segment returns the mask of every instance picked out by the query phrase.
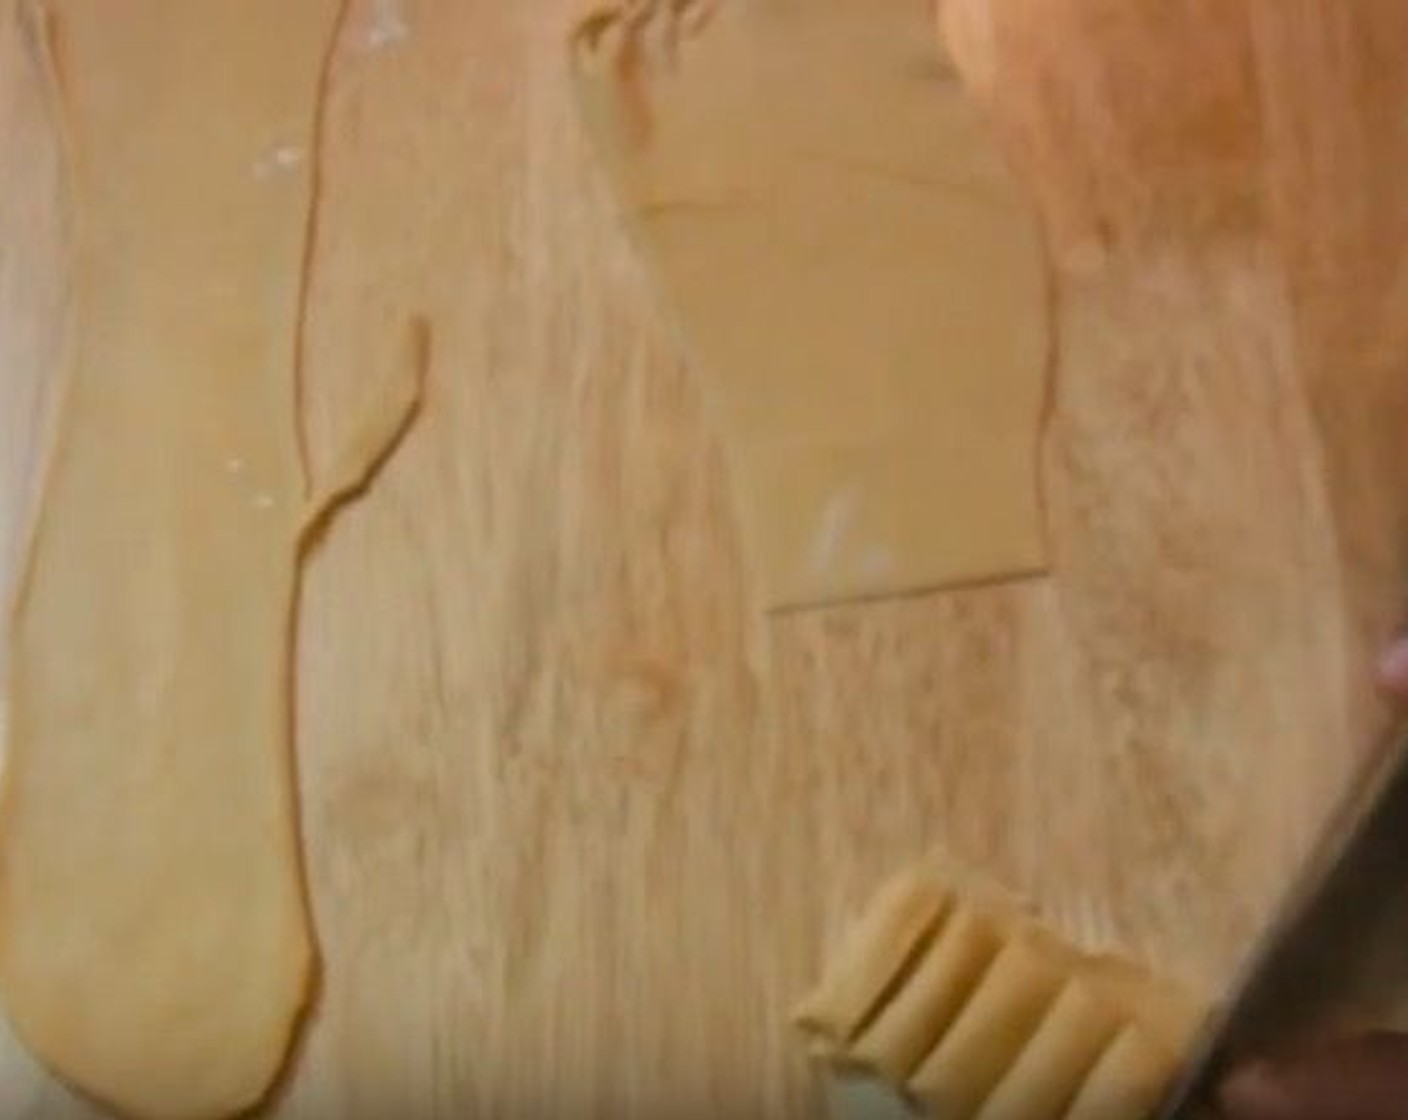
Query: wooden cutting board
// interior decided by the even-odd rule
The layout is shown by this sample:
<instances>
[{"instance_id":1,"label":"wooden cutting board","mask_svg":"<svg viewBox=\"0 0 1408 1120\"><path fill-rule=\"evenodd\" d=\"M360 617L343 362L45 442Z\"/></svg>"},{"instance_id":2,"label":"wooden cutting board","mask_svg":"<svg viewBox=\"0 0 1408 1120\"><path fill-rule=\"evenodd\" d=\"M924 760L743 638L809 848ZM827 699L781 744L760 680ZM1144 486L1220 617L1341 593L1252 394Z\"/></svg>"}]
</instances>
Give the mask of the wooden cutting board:
<instances>
[{"instance_id":1,"label":"wooden cutting board","mask_svg":"<svg viewBox=\"0 0 1408 1120\"><path fill-rule=\"evenodd\" d=\"M315 451L333 445L408 305L432 316L436 344L426 412L372 494L341 519L310 565L300 627L298 747L309 870L324 958L323 991L275 1116L805 1115L814 1099L784 1011L880 875L938 842L1032 894L1058 928L1211 986L1225 978L1384 713L1368 683L1369 656L1408 594L1408 8L1394 0L997 0L951 0L999 32L968 64L990 81L998 115L1048 218L1059 280L1060 352L1045 457L1053 568L1050 579L772 618L761 615L716 433L617 226L578 129L565 80L563 35L581 6L572 0L356 0L337 58L322 169L306 422ZM7 1L0 47L0 589L11 586L43 437L62 304L59 165ZM28 1119L92 1114L0 1040L0 1117Z\"/></svg>"}]
</instances>

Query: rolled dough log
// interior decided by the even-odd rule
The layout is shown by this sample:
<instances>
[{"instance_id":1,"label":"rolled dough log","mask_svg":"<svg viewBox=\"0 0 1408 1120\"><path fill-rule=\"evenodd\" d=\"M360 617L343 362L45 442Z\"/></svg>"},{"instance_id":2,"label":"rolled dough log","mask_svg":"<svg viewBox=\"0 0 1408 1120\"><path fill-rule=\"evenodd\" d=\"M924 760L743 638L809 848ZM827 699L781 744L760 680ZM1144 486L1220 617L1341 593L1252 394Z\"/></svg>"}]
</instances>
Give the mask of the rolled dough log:
<instances>
[{"instance_id":1,"label":"rolled dough log","mask_svg":"<svg viewBox=\"0 0 1408 1120\"><path fill-rule=\"evenodd\" d=\"M907 1081L932 1047L935 1039L945 1034L1002 947L1002 929L986 915L962 906L953 911L925 955L849 1049L849 1057L861 1068L880 1073L899 1084Z\"/></svg>"},{"instance_id":2,"label":"rolled dough log","mask_svg":"<svg viewBox=\"0 0 1408 1120\"><path fill-rule=\"evenodd\" d=\"M1063 1120L1108 1120L1126 1117L1141 1120L1152 1115L1168 1090L1172 1068L1176 1068L1177 1056L1167 1051L1137 1024L1128 1024L1101 1056L1067 1111L1063 1115Z\"/></svg>"},{"instance_id":3,"label":"rolled dough log","mask_svg":"<svg viewBox=\"0 0 1408 1120\"><path fill-rule=\"evenodd\" d=\"M1046 278L1036 225L977 110L939 46L930 0L635 0L585 21L573 41L583 115L627 221L714 396L771 606L809 604L1031 572L1045 563L1037 452L1046 391L1049 342Z\"/></svg>"},{"instance_id":4,"label":"rolled dough log","mask_svg":"<svg viewBox=\"0 0 1408 1120\"><path fill-rule=\"evenodd\" d=\"M838 954L838 966L830 972L820 988L794 1011L795 1024L833 1048L844 1048L869 1016L883 1003L887 990L896 982L915 953L927 955L925 947L940 925L951 897L934 878L917 870L898 876L885 886Z\"/></svg>"},{"instance_id":5,"label":"rolled dough log","mask_svg":"<svg viewBox=\"0 0 1408 1120\"><path fill-rule=\"evenodd\" d=\"M1109 1120L1142 1120L1167 1087L1203 1014L1203 1005L1182 990L1126 960L1083 954L1039 925L1019 901L952 861L935 859L902 873L886 886L796 1020L811 1035L837 1022L838 996L863 986L860 977L887 977L863 1023L838 1045L833 1030L822 1053L833 1070L868 1072L880 1076L918 1102L926 1113L949 1120L1059 1120L1069 1114ZM950 901L920 954L906 948L900 966L883 963L897 943L884 916L912 912L937 896Z\"/></svg>"},{"instance_id":6,"label":"rolled dough log","mask_svg":"<svg viewBox=\"0 0 1408 1120\"><path fill-rule=\"evenodd\" d=\"M908 1087L915 1097L936 1115L955 1120L971 1118L1014 1068L1056 998L1070 969L1070 961L1033 938L1019 934L1011 938L988 967L949 1026L938 1036L936 1045L910 1077Z\"/></svg>"},{"instance_id":7,"label":"rolled dough log","mask_svg":"<svg viewBox=\"0 0 1408 1120\"><path fill-rule=\"evenodd\" d=\"M1123 1009L1100 997L1079 974L1070 977L1023 1049L978 1111L978 1120L1012 1120L1025 1117L1062 1117L1119 1027Z\"/></svg>"},{"instance_id":8,"label":"rolled dough log","mask_svg":"<svg viewBox=\"0 0 1408 1120\"><path fill-rule=\"evenodd\" d=\"M396 365L372 393L365 416L323 489L310 493L299 453L296 376L313 196L311 176L322 80L343 0L56 0L27 10L43 51L70 158L73 202L70 321L61 400L37 518L11 621L10 733L0 812L0 985L12 1022L37 1057L78 1088L130 1114L187 1119L235 1114L259 1101L279 1071L309 990L314 959L301 875L290 755L290 649L302 543L336 499L358 488L405 428L419 395L425 331L411 326Z\"/></svg>"}]
</instances>

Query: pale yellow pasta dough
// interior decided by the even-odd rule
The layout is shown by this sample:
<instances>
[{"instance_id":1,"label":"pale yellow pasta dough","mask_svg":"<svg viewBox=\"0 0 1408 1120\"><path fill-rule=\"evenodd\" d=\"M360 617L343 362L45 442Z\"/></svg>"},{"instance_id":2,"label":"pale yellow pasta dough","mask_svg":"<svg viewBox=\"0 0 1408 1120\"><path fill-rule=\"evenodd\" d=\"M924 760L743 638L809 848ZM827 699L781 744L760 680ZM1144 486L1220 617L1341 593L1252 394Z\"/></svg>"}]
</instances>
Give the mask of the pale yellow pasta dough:
<instances>
[{"instance_id":1,"label":"pale yellow pasta dough","mask_svg":"<svg viewBox=\"0 0 1408 1120\"><path fill-rule=\"evenodd\" d=\"M424 332L411 327L395 368L381 372L366 415L325 486L309 488L299 454L296 382L321 78L341 13L341 0L60 0L26 8L37 47L43 51L71 169L71 309L61 395L37 518L11 621L10 730L0 814L0 983L9 1017L34 1054L70 1083L130 1115L187 1120L235 1114L259 1101L279 1071L309 989L314 957L302 886L290 755L290 646L300 553L309 530L337 497L359 487L407 423L419 394Z\"/></svg>"},{"instance_id":2,"label":"pale yellow pasta dough","mask_svg":"<svg viewBox=\"0 0 1408 1120\"><path fill-rule=\"evenodd\" d=\"M940 920L949 901L948 894L931 875L914 870L899 875L882 889L869 911L838 952L839 966L830 973L827 981L794 1011L794 1021L811 1035L835 1047L844 1046L884 996L887 988L899 977L912 955L920 951Z\"/></svg>"},{"instance_id":3,"label":"pale yellow pasta dough","mask_svg":"<svg viewBox=\"0 0 1408 1120\"><path fill-rule=\"evenodd\" d=\"M876 1071L899 1083L904 1083L962 1009L1002 946L1004 932L991 917L962 906L956 908L920 961L847 1052L850 1059L862 1068Z\"/></svg>"},{"instance_id":4,"label":"pale yellow pasta dough","mask_svg":"<svg viewBox=\"0 0 1408 1120\"><path fill-rule=\"evenodd\" d=\"M1056 1120L1063 1115L1120 1026L1123 1009L1103 999L1078 974L1070 977L1026 1044L978 1112L978 1120Z\"/></svg>"},{"instance_id":5,"label":"pale yellow pasta dough","mask_svg":"<svg viewBox=\"0 0 1408 1120\"><path fill-rule=\"evenodd\" d=\"M811 1033L836 1020L838 994L851 991L864 975L870 1006L845 1040L833 1039L823 1055L833 1070L877 1075L941 1120L1059 1120L1067 1116L1104 1120L1143 1120L1167 1088L1204 1013L1202 1002L1126 960L1083 954L1041 926L1021 903L966 867L933 858L888 882L812 995L798 1025ZM894 939L894 915L909 914L934 897L948 900L918 945Z\"/></svg>"},{"instance_id":6,"label":"pale yellow pasta dough","mask_svg":"<svg viewBox=\"0 0 1408 1120\"><path fill-rule=\"evenodd\" d=\"M1110 1120L1114 1118L1147 1118L1157 1108L1167 1090L1178 1057L1165 1049L1139 1024L1131 1023L1126 1026L1102 1055L1062 1120Z\"/></svg>"},{"instance_id":7,"label":"pale yellow pasta dough","mask_svg":"<svg viewBox=\"0 0 1408 1120\"><path fill-rule=\"evenodd\" d=\"M770 605L787 607L1039 571L1045 560L1036 453L1046 393L1049 342L1046 279L1036 223L937 38L930 0L635 0L586 21L573 40L583 113L626 219L717 407Z\"/></svg>"},{"instance_id":8,"label":"pale yellow pasta dough","mask_svg":"<svg viewBox=\"0 0 1408 1120\"><path fill-rule=\"evenodd\" d=\"M1071 963L1021 935L1010 940L989 966L955 1020L939 1036L933 1050L908 1079L909 1090L938 1116L960 1120L973 1116L1017 1062L1061 988Z\"/></svg>"}]
</instances>

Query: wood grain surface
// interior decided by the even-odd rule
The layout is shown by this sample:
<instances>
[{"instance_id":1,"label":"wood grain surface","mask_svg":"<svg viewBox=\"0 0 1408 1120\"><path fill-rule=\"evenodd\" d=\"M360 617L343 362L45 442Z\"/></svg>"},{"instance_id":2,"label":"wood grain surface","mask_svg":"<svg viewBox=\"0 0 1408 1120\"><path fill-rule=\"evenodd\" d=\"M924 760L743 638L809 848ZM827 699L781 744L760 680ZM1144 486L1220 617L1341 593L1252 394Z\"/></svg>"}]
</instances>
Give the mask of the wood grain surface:
<instances>
[{"instance_id":1,"label":"wood grain surface","mask_svg":"<svg viewBox=\"0 0 1408 1120\"><path fill-rule=\"evenodd\" d=\"M371 495L340 517L308 567L299 634L298 754L309 877L324 958L321 994L273 1116L808 1115L815 1100L784 1012L881 875L939 842L1031 894L1056 926L1090 945L1115 946L1213 989L1231 970L1348 772L1387 719L1369 684L1369 657L1408 595L1408 9L1396 0L951 0L962 54L1043 209L1058 276L1059 358L1045 459L1052 556L1050 579L815 612L761 615L724 459L695 382L673 349L579 133L566 82L563 37L582 5L569 0L354 0L335 64L323 150L305 415L315 460L352 418L407 309L429 314L436 337L426 410ZM12 583L42 450L63 309L62 178L43 102L7 0L0 32L0 589ZM0 1118L32 1120L93 1114L0 1039Z\"/></svg>"}]
</instances>

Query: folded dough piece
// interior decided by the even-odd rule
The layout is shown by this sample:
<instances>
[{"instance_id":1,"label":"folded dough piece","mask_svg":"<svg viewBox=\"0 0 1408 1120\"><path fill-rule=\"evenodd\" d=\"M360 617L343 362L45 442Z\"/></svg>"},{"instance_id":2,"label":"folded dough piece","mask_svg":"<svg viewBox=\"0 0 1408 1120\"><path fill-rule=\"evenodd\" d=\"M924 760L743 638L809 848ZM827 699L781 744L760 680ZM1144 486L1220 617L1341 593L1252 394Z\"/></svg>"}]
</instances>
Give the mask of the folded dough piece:
<instances>
[{"instance_id":1,"label":"folded dough piece","mask_svg":"<svg viewBox=\"0 0 1408 1120\"><path fill-rule=\"evenodd\" d=\"M191 1120L239 1113L261 1099L280 1068L309 989L314 958L301 880L290 744L292 622L302 544L335 500L361 485L404 428L417 401L426 348L423 329L408 327L403 351L369 395L368 408L325 485L311 491L299 455L296 372L313 192L311 171L322 78L343 0L56 0L27 8L68 146L72 208L71 312L60 401L39 509L11 621L10 731L0 813L0 988L16 1030L40 1060L82 1090L130 1114Z\"/></svg>"},{"instance_id":2,"label":"folded dough piece","mask_svg":"<svg viewBox=\"0 0 1408 1120\"><path fill-rule=\"evenodd\" d=\"M920 1066L911 1075L908 1083L911 1093L940 1117L964 1117L974 1115L1015 1064L1059 992L1070 961L1024 929L1009 938L977 980L973 990Z\"/></svg>"},{"instance_id":3,"label":"folded dough piece","mask_svg":"<svg viewBox=\"0 0 1408 1120\"><path fill-rule=\"evenodd\" d=\"M935 1039L947 1032L979 981L1002 949L1003 931L1001 924L965 905L951 913L925 951L894 992L854 1040L849 1051L851 1059L860 1066L883 1074L898 1083L904 1083L927 1055Z\"/></svg>"},{"instance_id":4,"label":"folded dough piece","mask_svg":"<svg viewBox=\"0 0 1408 1120\"><path fill-rule=\"evenodd\" d=\"M935 860L904 872L884 886L816 990L800 1006L794 1019L834 1069L875 1074L905 1091L925 1112L946 1120L1063 1120L1140 1120L1159 1103L1203 1014L1200 1002L1128 961L1081 953L1040 926L1018 901L956 864Z\"/></svg>"},{"instance_id":5,"label":"folded dough piece","mask_svg":"<svg viewBox=\"0 0 1408 1120\"><path fill-rule=\"evenodd\" d=\"M1040 1021L978 1112L979 1120L1004 1120L1009 1117L1060 1116L1080 1091L1088 1072L1093 1069L1121 1026L1124 1009L1105 999L1078 973L1070 975Z\"/></svg>"},{"instance_id":6,"label":"folded dough piece","mask_svg":"<svg viewBox=\"0 0 1408 1120\"><path fill-rule=\"evenodd\" d=\"M820 986L796 1011L795 1017L798 1024L830 1048L842 1048L879 1005L894 982L900 978L915 955L926 952L935 927L950 906L953 898L947 886L920 870L900 874L884 887L838 953L837 963Z\"/></svg>"},{"instance_id":7,"label":"folded dough piece","mask_svg":"<svg viewBox=\"0 0 1408 1120\"><path fill-rule=\"evenodd\" d=\"M586 21L574 36L573 55L583 116L632 233L714 398L771 606L786 606L897 592L1036 571L1045 563L1037 452L1047 386L1049 337L1045 268L1036 223L937 38L930 0L631 0Z\"/></svg>"}]
</instances>

